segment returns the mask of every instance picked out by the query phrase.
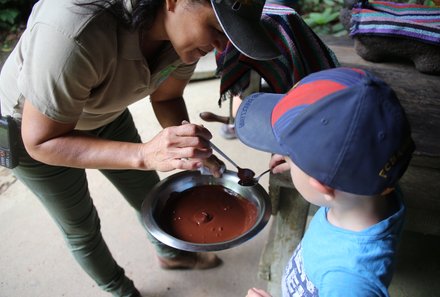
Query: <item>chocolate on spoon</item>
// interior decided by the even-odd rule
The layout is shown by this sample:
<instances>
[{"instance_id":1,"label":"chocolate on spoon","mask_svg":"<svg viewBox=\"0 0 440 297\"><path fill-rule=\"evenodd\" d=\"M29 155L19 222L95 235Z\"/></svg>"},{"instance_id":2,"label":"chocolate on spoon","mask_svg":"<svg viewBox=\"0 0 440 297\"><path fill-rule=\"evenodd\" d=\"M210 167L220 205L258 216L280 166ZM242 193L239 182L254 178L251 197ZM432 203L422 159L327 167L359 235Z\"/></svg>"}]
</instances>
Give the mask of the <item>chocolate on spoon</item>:
<instances>
[{"instance_id":1,"label":"chocolate on spoon","mask_svg":"<svg viewBox=\"0 0 440 297\"><path fill-rule=\"evenodd\" d=\"M232 164L232 165L236 167L238 171L237 175L239 178L239 184L245 186L250 186L254 185L258 182L259 176L257 180L254 179L255 174L251 169L243 168L239 167L234 161L229 158L226 154L210 141L208 140L211 147ZM182 124L190 123L188 121L183 121Z\"/></svg>"},{"instance_id":2,"label":"chocolate on spoon","mask_svg":"<svg viewBox=\"0 0 440 297\"><path fill-rule=\"evenodd\" d=\"M255 174L251 169L243 168L240 167L233 161L221 150L215 145L211 142L210 141L210 146L221 155L237 168L238 171L237 175L239 178L239 184L245 186L251 186L255 184L256 183L254 179Z\"/></svg>"},{"instance_id":3,"label":"chocolate on spoon","mask_svg":"<svg viewBox=\"0 0 440 297\"><path fill-rule=\"evenodd\" d=\"M243 169L241 170L253 172L252 173L252 177L248 177L250 176L249 172L246 172L242 173L243 177L240 177L240 170L239 173L239 177L240 179L239 184L243 186L253 186L257 184L258 184L259 179L265 174L271 171L271 169L267 169L267 170L261 173L261 174L254 178L254 174L255 175L253 171L249 169ZM247 176L243 176L247 174L249 175Z\"/></svg>"},{"instance_id":4,"label":"chocolate on spoon","mask_svg":"<svg viewBox=\"0 0 440 297\"><path fill-rule=\"evenodd\" d=\"M255 180L254 179L255 173L251 169L243 168L238 167L238 173L239 181L238 183L243 186L251 186L255 184Z\"/></svg>"}]
</instances>

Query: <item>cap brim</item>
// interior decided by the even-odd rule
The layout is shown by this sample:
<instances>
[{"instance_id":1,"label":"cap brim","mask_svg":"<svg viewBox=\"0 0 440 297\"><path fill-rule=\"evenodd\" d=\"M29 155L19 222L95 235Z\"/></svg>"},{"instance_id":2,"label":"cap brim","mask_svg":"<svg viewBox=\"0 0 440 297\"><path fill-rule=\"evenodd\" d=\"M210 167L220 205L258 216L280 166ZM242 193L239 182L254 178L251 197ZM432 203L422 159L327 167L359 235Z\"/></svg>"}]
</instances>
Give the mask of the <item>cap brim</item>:
<instances>
[{"instance_id":1,"label":"cap brim","mask_svg":"<svg viewBox=\"0 0 440 297\"><path fill-rule=\"evenodd\" d=\"M245 144L253 148L264 151L284 155L287 153L280 147L276 138L273 132L271 123L272 111L274 107L284 96L284 94L264 93L254 93L243 100L237 112L235 122L235 129L237 137Z\"/></svg>"},{"instance_id":2,"label":"cap brim","mask_svg":"<svg viewBox=\"0 0 440 297\"><path fill-rule=\"evenodd\" d=\"M228 7L216 4L215 1L211 1L214 11L221 26L226 35L233 45L238 50L243 54L255 60L270 60L276 58L281 54L274 42L266 32L264 28L261 24L261 22L256 23L249 20L236 14L232 13Z\"/></svg>"}]
</instances>

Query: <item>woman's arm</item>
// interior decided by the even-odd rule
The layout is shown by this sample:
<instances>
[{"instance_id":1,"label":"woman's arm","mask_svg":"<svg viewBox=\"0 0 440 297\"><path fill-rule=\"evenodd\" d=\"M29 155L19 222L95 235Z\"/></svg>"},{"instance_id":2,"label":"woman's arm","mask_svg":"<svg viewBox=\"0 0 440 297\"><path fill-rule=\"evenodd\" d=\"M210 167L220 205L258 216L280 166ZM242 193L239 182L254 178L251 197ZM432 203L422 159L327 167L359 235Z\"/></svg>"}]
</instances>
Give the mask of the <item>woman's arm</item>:
<instances>
[{"instance_id":1,"label":"woman's arm","mask_svg":"<svg viewBox=\"0 0 440 297\"><path fill-rule=\"evenodd\" d=\"M181 80L171 77L169 77L166 81L162 83L160 87L150 96L153 109L160 124L164 127L179 125L181 125L182 121L189 121L187 110L183 97L184 90L189 81L190 80ZM213 154L210 158L203 160L203 165L209 169L214 176L221 177L222 168L225 164L214 155ZM209 147L209 145L207 141L203 144ZM204 138L207 140L211 138L211 136L208 138Z\"/></svg>"},{"instance_id":2,"label":"woman's arm","mask_svg":"<svg viewBox=\"0 0 440 297\"><path fill-rule=\"evenodd\" d=\"M75 123L65 124L57 122L40 113L27 99L24 106L22 122L22 138L27 151L35 159L48 164L81 168L114 169L134 169L168 171L175 169L194 170L202 164L201 159L207 158L211 155L211 151L204 140L212 137L209 131L200 126L189 124L172 127L163 130L148 142L141 144L112 141L92 137L74 129Z\"/></svg>"},{"instance_id":3,"label":"woman's arm","mask_svg":"<svg viewBox=\"0 0 440 297\"><path fill-rule=\"evenodd\" d=\"M150 98L155 115L162 127L166 128L167 127L181 125L183 120L189 121L189 118L186 106L183 97L183 92L189 81L190 80L180 80L169 76L160 86L150 97Z\"/></svg>"}]
</instances>

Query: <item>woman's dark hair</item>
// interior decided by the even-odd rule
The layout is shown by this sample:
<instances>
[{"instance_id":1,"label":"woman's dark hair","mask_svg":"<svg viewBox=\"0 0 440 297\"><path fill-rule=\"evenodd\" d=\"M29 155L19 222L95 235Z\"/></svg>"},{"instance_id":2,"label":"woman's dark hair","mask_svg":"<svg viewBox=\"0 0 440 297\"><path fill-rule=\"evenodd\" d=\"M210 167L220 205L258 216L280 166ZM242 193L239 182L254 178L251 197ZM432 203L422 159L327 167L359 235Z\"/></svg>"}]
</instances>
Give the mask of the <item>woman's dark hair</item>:
<instances>
[{"instance_id":1,"label":"woman's dark hair","mask_svg":"<svg viewBox=\"0 0 440 297\"><path fill-rule=\"evenodd\" d=\"M84 1L78 0L75 5L82 6L90 6L95 8L94 13L97 13L104 9L106 9L118 19L120 23L129 28L134 30L140 27L149 28L153 24L158 12L163 6L165 2L164 0L128 0L127 2L131 2L132 11L130 11L124 3L124 0L106 0Z\"/></svg>"}]
</instances>

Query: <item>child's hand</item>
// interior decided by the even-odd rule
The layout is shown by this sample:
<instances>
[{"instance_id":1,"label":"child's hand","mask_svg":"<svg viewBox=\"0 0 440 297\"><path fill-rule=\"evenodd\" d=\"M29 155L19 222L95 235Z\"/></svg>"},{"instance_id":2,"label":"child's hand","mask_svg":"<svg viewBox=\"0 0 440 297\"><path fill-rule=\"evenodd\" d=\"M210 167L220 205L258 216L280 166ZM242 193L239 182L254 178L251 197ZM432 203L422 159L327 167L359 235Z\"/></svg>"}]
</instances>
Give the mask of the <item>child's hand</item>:
<instances>
[{"instance_id":1,"label":"child's hand","mask_svg":"<svg viewBox=\"0 0 440 297\"><path fill-rule=\"evenodd\" d=\"M279 173L290 170L290 168L289 164L285 161L285 157L281 155L277 154L274 154L271 159L269 165L269 166L271 169L272 173L276 174Z\"/></svg>"},{"instance_id":2,"label":"child's hand","mask_svg":"<svg viewBox=\"0 0 440 297\"><path fill-rule=\"evenodd\" d=\"M270 297L272 296L265 291L261 289L254 288L250 288L252 289L249 289L247 294L246 297Z\"/></svg>"}]
</instances>

